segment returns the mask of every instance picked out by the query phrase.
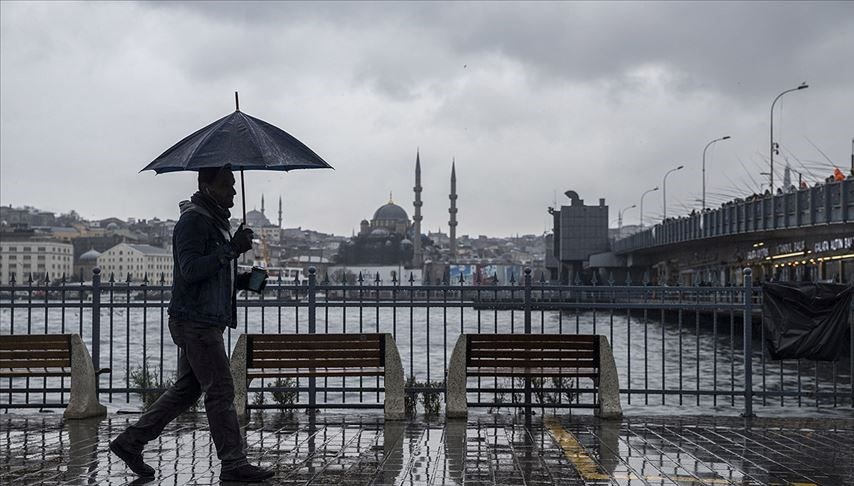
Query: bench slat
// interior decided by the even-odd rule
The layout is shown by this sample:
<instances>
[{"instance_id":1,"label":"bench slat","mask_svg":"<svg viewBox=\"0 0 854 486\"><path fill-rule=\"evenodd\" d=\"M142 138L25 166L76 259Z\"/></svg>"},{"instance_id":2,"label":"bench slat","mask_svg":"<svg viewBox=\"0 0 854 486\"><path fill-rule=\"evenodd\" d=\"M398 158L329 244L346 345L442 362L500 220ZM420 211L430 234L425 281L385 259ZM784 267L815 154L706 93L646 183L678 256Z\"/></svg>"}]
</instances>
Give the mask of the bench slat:
<instances>
[{"instance_id":1,"label":"bench slat","mask_svg":"<svg viewBox=\"0 0 854 486\"><path fill-rule=\"evenodd\" d=\"M475 368L467 370L467 376L496 377L568 377L599 378L599 372L588 369L558 368L541 368L537 367L527 368L517 368Z\"/></svg>"},{"instance_id":2,"label":"bench slat","mask_svg":"<svg viewBox=\"0 0 854 486\"><path fill-rule=\"evenodd\" d=\"M378 349L368 350L361 349L355 350L324 350L321 355L315 350L265 350L253 349L252 356L254 360L265 359L285 359L308 358L314 359L331 358L343 358L347 359L368 358L373 358L377 357Z\"/></svg>"},{"instance_id":3,"label":"bench slat","mask_svg":"<svg viewBox=\"0 0 854 486\"><path fill-rule=\"evenodd\" d=\"M469 343L468 350L474 350L491 349L495 350L516 349L524 350L531 349L557 349L580 350L595 350L596 344L584 342L572 343L547 341L525 342L518 342L509 340L507 341L494 341L486 343L477 342Z\"/></svg>"},{"instance_id":4,"label":"bench slat","mask_svg":"<svg viewBox=\"0 0 854 486\"><path fill-rule=\"evenodd\" d=\"M23 349L18 349L14 350L0 350L0 359L34 358L38 359L47 358L66 358L70 359L72 353L67 349L63 350Z\"/></svg>"},{"instance_id":5,"label":"bench slat","mask_svg":"<svg viewBox=\"0 0 854 486\"><path fill-rule=\"evenodd\" d=\"M371 342L380 343L382 335L378 334L350 333L343 334L340 333L336 334L252 334L248 335L249 339L256 342L282 342L286 343L307 342Z\"/></svg>"},{"instance_id":6,"label":"bench slat","mask_svg":"<svg viewBox=\"0 0 854 486\"><path fill-rule=\"evenodd\" d=\"M0 335L0 342L22 342L26 343L47 342L59 342L70 343L70 334L13 334L11 335Z\"/></svg>"},{"instance_id":7,"label":"bench slat","mask_svg":"<svg viewBox=\"0 0 854 486\"><path fill-rule=\"evenodd\" d=\"M0 368L0 377L5 378L32 377L46 377L67 376L71 376L71 372L70 368L59 368L50 370L46 368L40 369L12 369L6 368L4 369Z\"/></svg>"},{"instance_id":8,"label":"bench slat","mask_svg":"<svg viewBox=\"0 0 854 486\"><path fill-rule=\"evenodd\" d=\"M316 342L258 341L248 341L247 346L254 350L280 350L284 349L291 350L312 350L316 351L329 350L354 349L370 349L378 351L381 347L377 342L364 341L332 342L326 342L320 341Z\"/></svg>"},{"instance_id":9,"label":"bench slat","mask_svg":"<svg viewBox=\"0 0 854 486\"><path fill-rule=\"evenodd\" d=\"M596 353L592 350L571 350L555 351L533 350L509 350L505 349L499 350L489 350L477 349L468 352L468 357L472 359L481 358L549 358L570 359L574 358L593 359Z\"/></svg>"},{"instance_id":10,"label":"bench slat","mask_svg":"<svg viewBox=\"0 0 854 486\"><path fill-rule=\"evenodd\" d=\"M290 377L295 378L324 377L339 377L362 376L384 376L384 370L376 368L370 369L366 368L361 370L351 369L344 370L338 369L314 369L316 370L306 369L302 370L296 369L290 369L276 370L270 369L260 372L252 371L247 373L247 380L262 378Z\"/></svg>"},{"instance_id":11,"label":"bench slat","mask_svg":"<svg viewBox=\"0 0 854 486\"><path fill-rule=\"evenodd\" d=\"M270 359L260 360L254 357L248 365L249 368L298 368L313 367L322 368L353 367L357 368L362 367L378 367L382 365L381 360L376 357L372 359L359 358L355 359L327 359L323 358L311 359Z\"/></svg>"},{"instance_id":12,"label":"bench slat","mask_svg":"<svg viewBox=\"0 0 854 486\"><path fill-rule=\"evenodd\" d=\"M468 334L469 343L476 342L511 341L517 342L536 341L561 342L565 342L569 343L578 342L594 343L596 340L596 335L583 335L569 334L563 335L549 334Z\"/></svg>"},{"instance_id":13,"label":"bench slat","mask_svg":"<svg viewBox=\"0 0 854 486\"><path fill-rule=\"evenodd\" d=\"M8 341L0 340L0 350L20 350L24 349L43 350L58 350L67 349L71 346L68 341L35 341L31 342L21 341Z\"/></svg>"},{"instance_id":14,"label":"bench slat","mask_svg":"<svg viewBox=\"0 0 854 486\"><path fill-rule=\"evenodd\" d=\"M70 359L31 359L24 358L20 359L0 359L0 368L41 368L64 367L71 366Z\"/></svg>"},{"instance_id":15,"label":"bench slat","mask_svg":"<svg viewBox=\"0 0 854 486\"><path fill-rule=\"evenodd\" d=\"M500 359L492 358L488 359L476 358L468 361L468 367L477 367L481 368L490 367L499 367L564 368L597 368L595 360L591 359L573 359L561 360L539 359Z\"/></svg>"}]
</instances>

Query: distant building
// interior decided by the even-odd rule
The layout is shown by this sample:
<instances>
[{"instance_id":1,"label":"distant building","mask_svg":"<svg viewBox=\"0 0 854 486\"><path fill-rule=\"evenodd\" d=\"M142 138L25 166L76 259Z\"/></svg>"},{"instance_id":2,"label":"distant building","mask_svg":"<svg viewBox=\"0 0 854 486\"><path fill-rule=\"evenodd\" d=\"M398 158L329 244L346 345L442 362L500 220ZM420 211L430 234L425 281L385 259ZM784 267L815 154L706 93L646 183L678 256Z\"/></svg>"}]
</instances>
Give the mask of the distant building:
<instances>
[{"instance_id":1,"label":"distant building","mask_svg":"<svg viewBox=\"0 0 854 486\"><path fill-rule=\"evenodd\" d=\"M608 235L608 208L604 199L600 199L598 205L592 206L585 205L576 192L570 190L565 193L571 202L569 206L562 206L558 209L554 208L548 208L553 217L553 259L548 260L553 264L557 263L557 267L552 267L549 272L556 280L562 283L571 283L583 269L585 263L591 255L608 251L610 247Z\"/></svg>"},{"instance_id":2,"label":"distant building","mask_svg":"<svg viewBox=\"0 0 854 486\"><path fill-rule=\"evenodd\" d=\"M388 203L378 208L370 222L363 220L360 225L359 234L341 243L338 250L338 263L344 265L372 264L377 265L410 265L414 255L414 248L409 236L413 228L406 212L403 208L395 204L390 198Z\"/></svg>"},{"instance_id":3,"label":"distant building","mask_svg":"<svg viewBox=\"0 0 854 486\"><path fill-rule=\"evenodd\" d=\"M47 275L52 282L61 279L63 275L71 276L73 269L73 248L71 244L52 240L23 240L3 239L0 243L0 282L9 283L13 277L17 284L26 284L31 276L34 282L43 282Z\"/></svg>"},{"instance_id":4,"label":"distant building","mask_svg":"<svg viewBox=\"0 0 854 486\"><path fill-rule=\"evenodd\" d=\"M108 280L112 274L117 282L123 282L127 280L129 275L132 282L142 282L146 274L151 285L159 284L162 273L166 285L171 285L173 278L173 259L171 250L148 245L121 243L106 251L97 258L98 265L101 269L102 280Z\"/></svg>"}]
</instances>

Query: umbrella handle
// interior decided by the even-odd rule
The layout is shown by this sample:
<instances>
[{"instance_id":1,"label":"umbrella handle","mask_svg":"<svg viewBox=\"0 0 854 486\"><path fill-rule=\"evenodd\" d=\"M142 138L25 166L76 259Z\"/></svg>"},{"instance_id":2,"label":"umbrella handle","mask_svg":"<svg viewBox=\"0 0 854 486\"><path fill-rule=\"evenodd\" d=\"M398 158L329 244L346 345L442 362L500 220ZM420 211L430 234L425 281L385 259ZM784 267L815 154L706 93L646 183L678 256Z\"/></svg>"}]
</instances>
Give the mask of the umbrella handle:
<instances>
[{"instance_id":1,"label":"umbrella handle","mask_svg":"<svg viewBox=\"0 0 854 486\"><path fill-rule=\"evenodd\" d=\"M243 224L246 225L246 198L244 178L244 171L241 167L240 173L241 177L241 186L242 202L243 220Z\"/></svg>"}]
</instances>

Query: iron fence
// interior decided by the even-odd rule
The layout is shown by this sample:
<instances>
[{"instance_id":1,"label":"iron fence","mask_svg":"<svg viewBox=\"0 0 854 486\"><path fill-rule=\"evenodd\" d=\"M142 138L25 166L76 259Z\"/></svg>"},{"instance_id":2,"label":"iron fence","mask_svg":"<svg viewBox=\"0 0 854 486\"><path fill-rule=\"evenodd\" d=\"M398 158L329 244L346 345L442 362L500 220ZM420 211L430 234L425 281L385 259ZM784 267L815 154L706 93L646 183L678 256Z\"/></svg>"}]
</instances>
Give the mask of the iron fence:
<instances>
[{"instance_id":1,"label":"iron fence","mask_svg":"<svg viewBox=\"0 0 854 486\"><path fill-rule=\"evenodd\" d=\"M627 407L694 407L727 408L752 415L754 406L854 408L854 353L839 361L770 360L761 320L761 289L753 286L749 269L745 271L743 285L722 287L673 287L610 281L555 285L533 279L529 269L519 279L500 284L495 281L415 282L414 278L384 282L377 276L360 275L353 281L330 281L329 276L319 277L311 269L307 283L274 280L261 295L242 294L238 301L238 327L225 333L229 353L240 332L265 333L390 332L395 338L408 376L407 393L443 393L450 353L460 333L577 333L605 335L611 343L620 378L622 401ZM95 368L110 368L112 372L98 377L100 398L117 406L138 404L140 396L164 389L176 369L177 349L169 338L167 309L170 290L161 276L158 282L106 279L96 269L90 282L66 279L0 286L0 334L78 332L89 347ZM342 406L361 408L382 402L381 378L301 379L294 383L264 382L250 388L256 408L277 407L262 399L272 392L293 392L293 405L319 407ZM64 378L2 379L0 408L50 408L64 406L70 383ZM477 378L469 381L469 398L472 403L484 403L484 395L497 407L515 407L524 389L512 380ZM575 405L594 390L577 382L558 383L538 382L535 395L543 407Z\"/></svg>"}]
</instances>

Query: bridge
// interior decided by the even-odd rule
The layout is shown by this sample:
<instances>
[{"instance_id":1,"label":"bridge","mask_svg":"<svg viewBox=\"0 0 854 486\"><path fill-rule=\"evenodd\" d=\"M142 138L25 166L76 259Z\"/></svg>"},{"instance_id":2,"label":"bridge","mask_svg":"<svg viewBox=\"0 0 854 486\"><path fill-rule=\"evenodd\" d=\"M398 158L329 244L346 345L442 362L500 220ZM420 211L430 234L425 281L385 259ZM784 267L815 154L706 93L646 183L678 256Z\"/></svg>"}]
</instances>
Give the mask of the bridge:
<instances>
[{"instance_id":1,"label":"bridge","mask_svg":"<svg viewBox=\"0 0 854 486\"><path fill-rule=\"evenodd\" d=\"M721 207L667 220L611 244L612 252L619 264L629 268L653 270L653 277L669 283L695 284L705 282L728 284L737 282L740 269L751 266L758 280L781 278L785 280L833 280L846 283L854 282L854 177L843 180L785 193L758 195L725 203ZM607 267L609 263L598 263L595 255L590 258L590 267Z\"/></svg>"}]
</instances>

